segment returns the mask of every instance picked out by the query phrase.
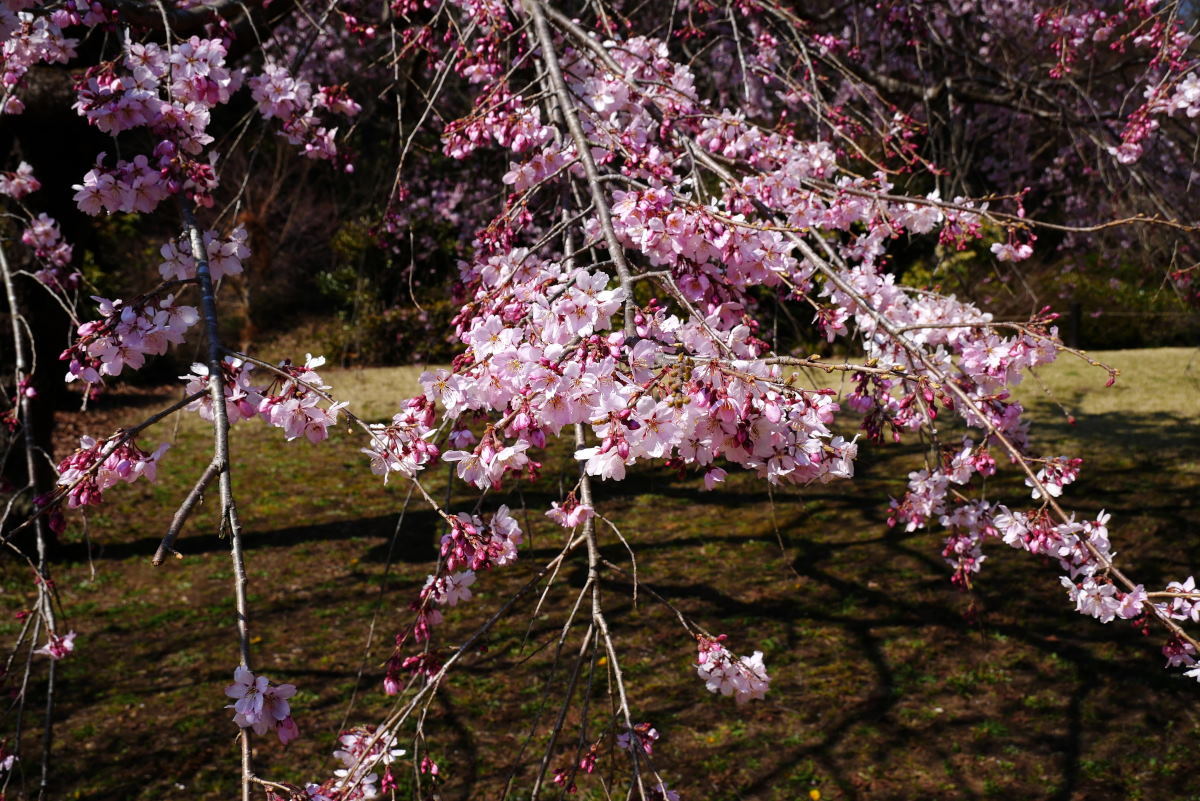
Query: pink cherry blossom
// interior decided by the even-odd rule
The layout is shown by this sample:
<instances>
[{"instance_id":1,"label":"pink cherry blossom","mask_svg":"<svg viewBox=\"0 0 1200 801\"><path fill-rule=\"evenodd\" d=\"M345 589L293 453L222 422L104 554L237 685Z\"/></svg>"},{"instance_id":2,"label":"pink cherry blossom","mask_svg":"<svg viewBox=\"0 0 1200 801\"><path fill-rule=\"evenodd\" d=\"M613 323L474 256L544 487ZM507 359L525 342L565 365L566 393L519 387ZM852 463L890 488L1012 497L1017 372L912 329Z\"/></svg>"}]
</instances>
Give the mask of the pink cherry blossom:
<instances>
[{"instance_id":1,"label":"pink cherry blossom","mask_svg":"<svg viewBox=\"0 0 1200 801\"><path fill-rule=\"evenodd\" d=\"M733 695L739 706L750 700L763 698L770 682L763 661L763 653L757 650L749 657L736 657L721 644L724 639L722 635L715 639L704 637L698 639L699 654L697 662L697 672L704 681L709 691L727 696Z\"/></svg>"},{"instance_id":2,"label":"pink cherry blossom","mask_svg":"<svg viewBox=\"0 0 1200 801\"><path fill-rule=\"evenodd\" d=\"M120 482L132 483L143 476L152 483L157 477L157 464L170 445L162 442L152 454L143 450L133 440L123 441L119 434L101 442L87 436L81 437L79 449L58 464L58 486L66 488L68 505L72 508L101 504L103 493Z\"/></svg>"},{"instance_id":3,"label":"pink cherry blossom","mask_svg":"<svg viewBox=\"0 0 1200 801\"><path fill-rule=\"evenodd\" d=\"M60 635L51 633L46 644L35 650L35 653L47 655L52 659L57 660L61 659L73 652L75 647L74 642L77 635L75 631L69 631L66 635Z\"/></svg>"},{"instance_id":4,"label":"pink cherry blossom","mask_svg":"<svg viewBox=\"0 0 1200 801\"><path fill-rule=\"evenodd\" d=\"M291 713L288 700L296 694L296 687L291 684L272 686L266 677L255 674L242 665L234 670L234 683L225 688L225 695L236 701L227 707L235 710L234 722L244 728L251 728L260 735L274 730L282 744L286 745L300 735Z\"/></svg>"},{"instance_id":5,"label":"pink cherry blossom","mask_svg":"<svg viewBox=\"0 0 1200 801\"><path fill-rule=\"evenodd\" d=\"M41 186L40 182L34 177L32 166L22 160L15 172L0 172L0 195L6 195L16 199L20 199L38 190Z\"/></svg>"},{"instance_id":6,"label":"pink cherry blossom","mask_svg":"<svg viewBox=\"0 0 1200 801\"><path fill-rule=\"evenodd\" d=\"M250 251L246 243L248 235L244 227L238 226L230 233L228 240L220 240L214 231L205 231L203 236L211 279L217 281L227 275L237 275L243 272L242 262L249 257ZM161 254L164 260L158 269L164 279L184 280L196 277L197 265L192 255L190 242L186 236L161 246Z\"/></svg>"}]
</instances>

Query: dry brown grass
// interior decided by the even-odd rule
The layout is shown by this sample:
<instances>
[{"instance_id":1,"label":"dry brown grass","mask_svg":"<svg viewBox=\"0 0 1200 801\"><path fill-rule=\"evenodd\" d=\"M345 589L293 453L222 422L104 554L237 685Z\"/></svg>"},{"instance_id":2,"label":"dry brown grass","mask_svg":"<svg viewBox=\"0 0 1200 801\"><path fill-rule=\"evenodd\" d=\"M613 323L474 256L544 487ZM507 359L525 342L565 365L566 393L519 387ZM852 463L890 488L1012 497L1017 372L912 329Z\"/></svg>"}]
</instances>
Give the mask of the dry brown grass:
<instances>
[{"instance_id":1,"label":"dry brown grass","mask_svg":"<svg viewBox=\"0 0 1200 801\"><path fill-rule=\"evenodd\" d=\"M351 409L363 419L375 421L389 418L397 412L402 402L420 392L419 376L427 369L437 369L415 365L394 367L334 369L322 369L320 373L339 400L349 401Z\"/></svg>"},{"instance_id":2,"label":"dry brown grass","mask_svg":"<svg viewBox=\"0 0 1200 801\"><path fill-rule=\"evenodd\" d=\"M1141 414L1168 413L1200 422L1200 348L1159 348L1155 349L1090 352L1089 356L1120 371L1120 375L1112 387L1105 387L1107 376L1103 370L1091 366L1069 354L1065 354L1054 364L1039 372L1036 379L1027 379L1016 394L1033 410L1042 412L1041 405L1050 402L1043 388L1060 401L1077 417L1118 412L1135 412Z\"/></svg>"}]
</instances>

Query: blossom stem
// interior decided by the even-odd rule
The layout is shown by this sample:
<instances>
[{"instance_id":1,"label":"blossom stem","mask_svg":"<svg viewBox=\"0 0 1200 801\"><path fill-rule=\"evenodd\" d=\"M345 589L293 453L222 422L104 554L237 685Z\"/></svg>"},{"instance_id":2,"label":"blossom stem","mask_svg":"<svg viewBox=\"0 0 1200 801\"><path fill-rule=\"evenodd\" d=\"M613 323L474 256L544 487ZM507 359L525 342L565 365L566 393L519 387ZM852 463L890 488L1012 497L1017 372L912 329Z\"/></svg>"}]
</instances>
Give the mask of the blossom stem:
<instances>
[{"instance_id":1,"label":"blossom stem","mask_svg":"<svg viewBox=\"0 0 1200 801\"><path fill-rule=\"evenodd\" d=\"M203 390L185 397L134 426L126 429L119 429L100 452L90 467L71 484L57 488L47 502L39 508L28 518L9 532L5 541L11 545L12 536L30 525L40 525L41 518L52 509L60 499L67 496L102 467L106 459L121 446L131 441L142 431L201 397L208 390Z\"/></svg>"},{"instance_id":2,"label":"blossom stem","mask_svg":"<svg viewBox=\"0 0 1200 801\"><path fill-rule=\"evenodd\" d=\"M632 730L633 724L621 668L603 609L599 576L602 561L596 537L595 516L585 520L583 534L586 539L588 556L588 582L591 587L592 603L592 625L599 631L609 662L608 668L617 691L617 702L627 730ZM590 480L585 468L581 464L580 475L580 496L583 503L595 508ZM639 798L646 801L647 796L639 764L639 755L636 749L631 749L632 767ZM575 427L575 441L577 449L585 445L583 426L577 423Z\"/></svg>"},{"instance_id":3,"label":"blossom stem","mask_svg":"<svg viewBox=\"0 0 1200 801\"><path fill-rule=\"evenodd\" d=\"M627 337L635 333L632 282L630 269L612 223L611 214L604 192L598 169L563 75L549 26L539 0L525 0L524 6L531 16L540 51L540 58L548 70L551 86L581 162L606 245L617 271L620 284L625 293L624 316L624 330Z\"/></svg>"},{"instance_id":4,"label":"blossom stem","mask_svg":"<svg viewBox=\"0 0 1200 801\"><path fill-rule=\"evenodd\" d=\"M570 702L574 695L585 658L593 643L594 625L589 625L586 631L566 689L563 695L563 700L554 726L551 730L549 738L530 797L531 801L537 801L548 768L559 736L562 730L570 706Z\"/></svg>"},{"instance_id":5,"label":"blossom stem","mask_svg":"<svg viewBox=\"0 0 1200 801\"><path fill-rule=\"evenodd\" d=\"M22 316L5 250L0 246L0 268L9 307L13 338L15 380L23 439L28 488L36 498L39 494L38 489L36 455L38 450L31 424L30 397L22 390L30 374L26 356L26 340ZM48 633L52 636L56 630L48 567L46 562L47 542L45 523L35 509L34 521L37 556L37 601L40 614L44 617ZM51 659L48 668L45 716L38 797L43 798L46 793L49 777L49 763L53 740L53 721L55 670L55 660Z\"/></svg>"},{"instance_id":6,"label":"blossom stem","mask_svg":"<svg viewBox=\"0 0 1200 801\"><path fill-rule=\"evenodd\" d=\"M229 452L229 423L223 388L222 347L220 342L214 289L205 244L189 203L185 200L181 205L183 220L196 264L201 296L201 306L208 343L208 385L213 408L214 450L213 464L218 472L221 503L222 528L227 528L230 539L234 582L240 662L247 670L251 669L248 623L247 579L241 540L241 528L232 486ZM250 801L253 770L249 730L243 727L240 738L242 762L242 801Z\"/></svg>"},{"instance_id":7,"label":"blossom stem","mask_svg":"<svg viewBox=\"0 0 1200 801\"><path fill-rule=\"evenodd\" d=\"M220 465L215 459L208 466L183 502L177 510L169 527L152 560L154 566L160 566L168 553L178 553L173 550L174 541L196 505L202 499L204 491L220 471Z\"/></svg>"}]
</instances>

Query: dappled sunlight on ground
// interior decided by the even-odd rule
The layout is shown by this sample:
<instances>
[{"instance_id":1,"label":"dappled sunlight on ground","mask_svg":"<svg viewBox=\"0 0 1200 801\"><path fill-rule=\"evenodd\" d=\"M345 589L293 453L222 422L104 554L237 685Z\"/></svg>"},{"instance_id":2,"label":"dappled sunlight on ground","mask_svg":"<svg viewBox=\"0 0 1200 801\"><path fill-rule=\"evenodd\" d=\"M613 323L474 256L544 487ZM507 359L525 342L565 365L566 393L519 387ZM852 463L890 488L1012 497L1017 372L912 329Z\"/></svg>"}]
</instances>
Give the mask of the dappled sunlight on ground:
<instances>
[{"instance_id":1,"label":"dappled sunlight on ground","mask_svg":"<svg viewBox=\"0 0 1200 801\"><path fill-rule=\"evenodd\" d=\"M605 529L604 557L623 568L603 585L635 714L661 730L655 763L684 800L799 799L817 788L825 799L1072 799L1179 798L1200 793L1193 746L1200 727L1195 683L1163 671L1156 637L1142 638L1125 622L1104 626L1071 612L1053 566L994 542L973 593L952 588L937 534L887 529L887 502L921 460L914 447L863 447L856 481L776 491L743 474L705 494L695 476L640 469L619 487L599 483L596 502L635 548L639 596L632 604L633 566L626 548ZM89 542L75 521L61 550L57 581L79 641L76 654L62 662L56 781L59 797L84 799L229 798L236 787L236 731L222 694L236 662L227 543L215 535L214 504L201 508L177 544L184 557L155 570L149 561L177 503L207 460L206 429L194 423L160 425L145 441L173 440L159 483L123 486L89 516ZM376 722L391 705L380 690L381 662L435 558L436 518L414 500L399 519L408 487L396 478L387 487L368 470L361 434L340 426L327 444L285 443L278 431L251 422L234 430L234 464L246 536L257 670L301 688L292 705L303 736L285 754L276 742L258 741L259 773L287 781L322 780L335 766L329 754L341 722ZM1117 559L1147 585L1186 577L1200 562L1200 449L1195 351L1171 350L1101 354L1124 371L1116 387L1104 390L1105 374L1079 363L1046 370L1043 381L1078 420L1072 425L1031 381L1021 387L1038 421L1032 436L1040 448L1085 457L1084 473L1062 500L1085 515L1108 509ZM585 566L573 563L561 572L534 622L525 603L487 637L487 650L468 659L443 687L426 727L431 753L443 766L445 799L498 798L510 775L526 795L542 741L521 745L533 719L551 720L566 675L549 669L552 642L584 578ZM575 480L568 447L557 446L546 456L542 480L489 495L485 509L507 502L530 533L517 566L480 574L471 603L448 610L443 644L456 643L561 547L563 532L540 515ZM665 597L741 653L762 650L773 681L766 699L743 707L708 693L694 671L695 645L649 590ZM416 388L417 368L321 372L369 421L382 419ZM170 399L169 391L108 410L112 422L133 420ZM7 565L2 600L10 614L22 606L28 576ZM1014 501L1029 497L1020 480L1009 476L988 487L989 495ZM470 509L476 496L456 486L451 508ZM445 471L428 473L430 491L445 493ZM601 798L597 783L580 781L580 798ZM565 725L571 750L581 722L573 712ZM363 649L375 614L379 622L370 654Z\"/></svg>"}]
</instances>

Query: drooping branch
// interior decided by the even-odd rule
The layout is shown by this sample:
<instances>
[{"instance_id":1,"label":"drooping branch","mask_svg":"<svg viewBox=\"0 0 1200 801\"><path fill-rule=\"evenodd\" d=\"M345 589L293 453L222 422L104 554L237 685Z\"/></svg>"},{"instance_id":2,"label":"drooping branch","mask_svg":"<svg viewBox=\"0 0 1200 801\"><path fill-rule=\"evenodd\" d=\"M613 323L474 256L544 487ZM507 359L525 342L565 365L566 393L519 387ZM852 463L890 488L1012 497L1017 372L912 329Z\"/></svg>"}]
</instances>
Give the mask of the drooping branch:
<instances>
[{"instance_id":1,"label":"drooping branch","mask_svg":"<svg viewBox=\"0 0 1200 801\"><path fill-rule=\"evenodd\" d=\"M214 460L207 467L175 513L167 532L152 559L153 565L158 566L162 564L169 552L181 556L173 550L173 545L176 538L197 504L202 500L204 492L213 479L221 472L221 466Z\"/></svg>"},{"instance_id":2,"label":"drooping branch","mask_svg":"<svg viewBox=\"0 0 1200 801\"><path fill-rule=\"evenodd\" d=\"M232 483L229 444L229 422L224 391L223 370L223 350L220 339L214 286L209 266L206 246L190 205L186 201L181 204L184 226L196 264L201 296L201 309L207 340L208 387L212 402L214 446L213 465L218 473L221 505L221 526L230 538L237 621L238 646L241 666L250 671L251 662L247 589L248 582L243 555L242 534ZM243 726L240 738L242 757L242 801L250 801L253 768L249 729Z\"/></svg>"},{"instance_id":3,"label":"drooping branch","mask_svg":"<svg viewBox=\"0 0 1200 801\"><path fill-rule=\"evenodd\" d=\"M27 345L20 307L5 249L0 242L0 275L3 279L12 329L14 356L14 388L17 399L18 424L22 432L24 457L28 484L26 488L32 495L35 508L31 520L34 526L37 555L36 571L37 611L44 621L48 637L53 638L57 635L48 562L48 534L45 522L36 506L40 502L49 507L48 499L43 498L38 485L37 455L38 449L32 427L31 399L25 389L31 378L27 356ZM38 798L43 798L47 792L50 775L50 762L54 731L54 700L56 669L55 660L51 659L48 668Z\"/></svg>"},{"instance_id":4,"label":"drooping branch","mask_svg":"<svg viewBox=\"0 0 1200 801\"><path fill-rule=\"evenodd\" d=\"M632 275L623 250L613 227L611 213L596 163L591 151L591 146L581 125L574 102L565 82L552 35L540 0L523 0L523 6L532 18L540 52L539 57L546 67L558 107L568 128L579 159L584 169L587 184L608 251L617 271L620 284L626 295L624 307L624 329L627 336L633 335L634 325Z\"/></svg>"}]
</instances>

